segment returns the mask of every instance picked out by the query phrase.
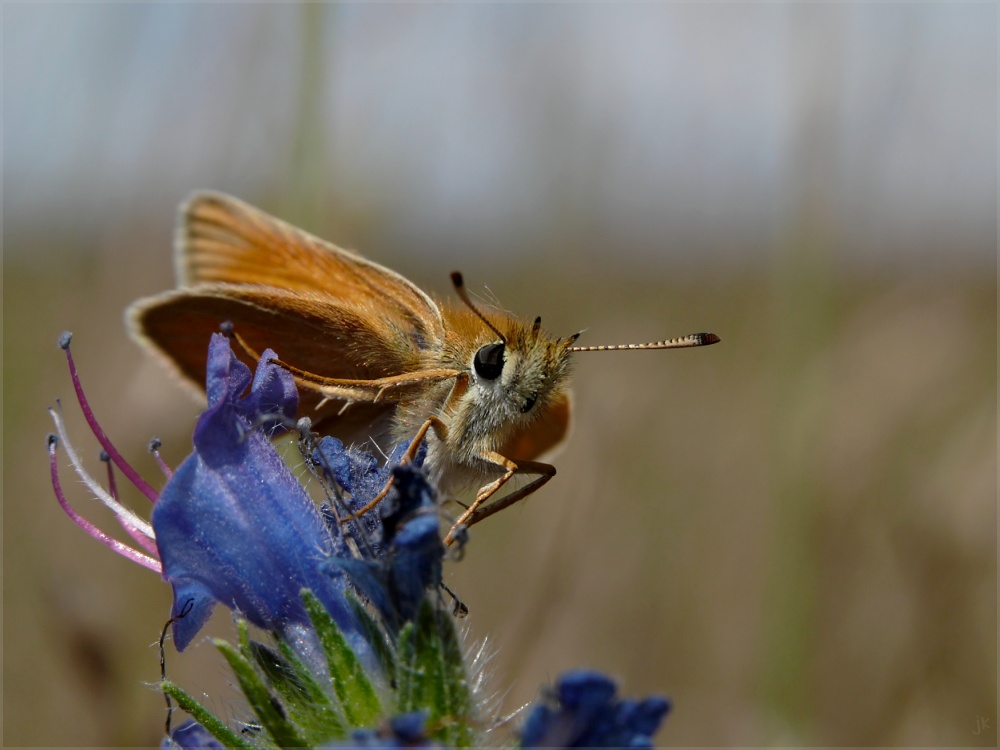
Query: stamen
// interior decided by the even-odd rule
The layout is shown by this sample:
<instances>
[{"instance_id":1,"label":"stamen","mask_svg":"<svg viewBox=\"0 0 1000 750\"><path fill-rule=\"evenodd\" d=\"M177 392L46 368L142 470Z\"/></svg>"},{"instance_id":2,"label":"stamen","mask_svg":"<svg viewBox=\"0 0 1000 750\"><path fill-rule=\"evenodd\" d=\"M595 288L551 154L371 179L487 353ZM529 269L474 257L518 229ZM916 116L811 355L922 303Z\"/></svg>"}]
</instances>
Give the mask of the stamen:
<instances>
[{"instance_id":1,"label":"stamen","mask_svg":"<svg viewBox=\"0 0 1000 750\"><path fill-rule=\"evenodd\" d=\"M332 467L328 465L325 455L321 452L317 452L318 460L313 459L313 443L315 438L311 430L311 420L302 417L297 426L300 431L299 450L308 470L317 481L322 489L327 500L327 504L335 523L339 524L352 555L356 559L373 558L375 553L367 530L361 518L353 514L341 488L334 478ZM365 547L362 555L360 546ZM303 421L309 422L303 426Z\"/></svg>"},{"instance_id":2,"label":"stamen","mask_svg":"<svg viewBox=\"0 0 1000 750\"><path fill-rule=\"evenodd\" d=\"M109 536L78 514L69 504L62 490L58 474L58 462L56 458L56 448L59 441L55 436L50 436L48 447L51 479L57 500L64 511L76 524L92 537L119 554L162 575L162 565L158 560L142 553Z\"/></svg>"},{"instance_id":3,"label":"stamen","mask_svg":"<svg viewBox=\"0 0 1000 750\"><path fill-rule=\"evenodd\" d=\"M159 553L155 541L151 539L144 534L133 528L129 524L122 522L120 518L116 515L122 527L130 536L137 543L147 551L157 557ZM116 478L110 458L106 451L101 450L100 460L106 464L107 469L109 488L109 492L116 501L120 501L117 489L117 485Z\"/></svg>"},{"instance_id":4,"label":"stamen","mask_svg":"<svg viewBox=\"0 0 1000 750\"><path fill-rule=\"evenodd\" d=\"M50 407L49 411L56 426L57 431L75 471L89 489L119 518L120 522L133 528L150 539L155 539L155 535L150 524L142 519L129 509L120 503L89 475L68 438L68 434L61 415Z\"/></svg>"},{"instance_id":5,"label":"stamen","mask_svg":"<svg viewBox=\"0 0 1000 750\"><path fill-rule=\"evenodd\" d=\"M188 615L193 608L194 604L194 599L192 598L187 600L178 614L167 621L163 627L159 641L160 664L161 670L161 683L167 682L166 669L165 642L168 630L171 625ZM174 710L171 699L167 691L165 689L163 692L167 708L167 715L165 725L165 737L170 738L172 715Z\"/></svg>"},{"instance_id":6,"label":"stamen","mask_svg":"<svg viewBox=\"0 0 1000 750\"><path fill-rule=\"evenodd\" d=\"M169 480L173 475L173 471L162 458L159 452L159 449L162 445L162 441L157 437L153 437L148 444L148 450L154 457L158 465L165 476Z\"/></svg>"},{"instance_id":7,"label":"stamen","mask_svg":"<svg viewBox=\"0 0 1000 750\"><path fill-rule=\"evenodd\" d=\"M159 495L125 460L113 445L98 423L85 396L70 349L70 343L73 335L69 332L64 332L59 338L59 346L65 351L72 381L80 406L88 425L102 447L134 486L151 501L155 503Z\"/></svg>"}]
</instances>

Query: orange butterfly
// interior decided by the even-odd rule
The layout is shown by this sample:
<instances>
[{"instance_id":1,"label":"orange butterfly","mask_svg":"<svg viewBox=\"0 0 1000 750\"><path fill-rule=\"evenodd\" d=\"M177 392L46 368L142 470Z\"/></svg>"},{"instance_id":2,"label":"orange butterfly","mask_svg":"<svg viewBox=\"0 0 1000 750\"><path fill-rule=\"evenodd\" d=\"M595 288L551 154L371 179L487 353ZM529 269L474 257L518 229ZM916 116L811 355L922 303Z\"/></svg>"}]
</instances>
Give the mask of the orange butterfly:
<instances>
[{"instance_id":1,"label":"orange butterfly","mask_svg":"<svg viewBox=\"0 0 1000 750\"><path fill-rule=\"evenodd\" d=\"M335 434L347 442L411 441L411 458L421 440L428 440L427 466L446 494L474 487L479 489L445 540L450 543L459 527L471 525L533 493L555 474L554 466L534 460L564 439L571 412L567 380L573 352L691 347L716 343L720 338L709 332L648 344L599 347L574 347L578 335L554 339L542 329L539 317L530 323L497 309L482 310L472 303L457 272L451 276L462 307L436 301L396 272L315 237L228 195L196 193L182 208L176 248L178 290L137 301L128 312L133 335L199 389L205 381L205 342L228 321L249 354L271 348L281 355L280 363L297 377L301 414L311 417L315 429ZM535 477L523 487L490 501L516 473Z\"/></svg>"}]
</instances>

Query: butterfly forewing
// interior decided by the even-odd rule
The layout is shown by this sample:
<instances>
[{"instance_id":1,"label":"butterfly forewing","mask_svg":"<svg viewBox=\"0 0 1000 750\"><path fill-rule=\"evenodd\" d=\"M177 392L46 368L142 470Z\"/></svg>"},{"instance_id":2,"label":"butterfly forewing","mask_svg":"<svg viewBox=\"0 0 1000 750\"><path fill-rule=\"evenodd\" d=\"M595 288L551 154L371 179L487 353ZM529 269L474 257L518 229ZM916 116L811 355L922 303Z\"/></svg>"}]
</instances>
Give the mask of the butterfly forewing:
<instances>
[{"instance_id":1,"label":"butterfly forewing","mask_svg":"<svg viewBox=\"0 0 1000 750\"><path fill-rule=\"evenodd\" d=\"M236 332L258 355L269 347L292 366L325 378L368 381L418 372L425 367L426 354L440 349L445 337L441 313L431 298L399 274L304 232L230 196L208 192L195 193L182 207L175 248L179 290L136 302L129 315L134 334L197 388L205 382L205 358L209 337L225 322L232 323ZM336 416L337 433L363 437L385 433L394 413L393 392L384 403L370 404L376 393L370 388L337 388L334 401L326 401L332 391L319 389L314 383L300 382L301 415L310 416L316 424ZM339 414L347 401L352 403L343 415Z\"/></svg>"},{"instance_id":2,"label":"butterfly forewing","mask_svg":"<svg viewBox=\"0 0 1000 750\"><path fill-rule=\"evenodd\" d=\"M389 346L376 340L370 330L364 334L370 345L360 348L349 333L363 322L344 307L331 304L329 300L315 301L295 294L284 300L282 290L228 286L215 284L164 294L137 302L131 309L130 318L134 334L193 386L202 389L204 384L207 342L223 321L233 322L241 337L258 355L268 348L278 350L282 359L311 372L322 372L333 378L367 380L385 376L386 371L413 366L408 362L386 356ZM395 404L390 399L378 404L364 403L373 399L371 390L344 391L345 399L325 403L324 394L307 384L299 383L300 415L310 417L317 426L336 417L337 434L352 440L387 434ZM251 367L256 365L238 346L233 351ZM342 415L338 415L347 400L355 402ZM290 326L296 331L296 336L287 336Z\"/></svg>"},{"instance_id":3,"label":"butterfly forewing","mask_svg":"<svg viewBox=\"0 0 1000 750\"><path fill-rule=\"evenodd\" d=\"M179 280L182 286L193 287L203 283L261 284L289 291L328 296L334 301L350 300L354 306L378 312L376 319L403 329L420 348L439 347L444 335L440 311L428 295L399 274L272 217L237 199L217 193L197 193L183 206L176 247Z\"/></svg>"}]
</instances>

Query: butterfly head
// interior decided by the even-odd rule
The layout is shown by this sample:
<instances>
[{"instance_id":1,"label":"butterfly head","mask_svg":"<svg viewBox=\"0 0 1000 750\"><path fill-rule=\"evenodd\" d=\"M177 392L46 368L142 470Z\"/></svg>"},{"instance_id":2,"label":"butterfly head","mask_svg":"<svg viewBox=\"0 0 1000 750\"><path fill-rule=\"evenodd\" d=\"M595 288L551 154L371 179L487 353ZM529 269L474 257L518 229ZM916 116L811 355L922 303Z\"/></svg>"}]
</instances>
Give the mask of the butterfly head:
<instances>
[{"instance_id":1,"label":"butterfly head","mask_svg":"<svg viewBox=\"0 0 1000 750\"><path fill-rule=\"evenodd\" d=\"M492 311L488 317L468 299L459 274L452 276L456 289L469 310L463 310L466 326L476 329L461 338L468 343L463 353L468 375L468 389L462 401L468 418L461 421L473 432L494 436L494 442L502 442L503 435L513 430L522 429L538 418L550 402L564 397L570 366L570 349L577 336L566 339L553 338L542 329L540 317L531 323L500 311Z\"/></svg>"}]
</instances>

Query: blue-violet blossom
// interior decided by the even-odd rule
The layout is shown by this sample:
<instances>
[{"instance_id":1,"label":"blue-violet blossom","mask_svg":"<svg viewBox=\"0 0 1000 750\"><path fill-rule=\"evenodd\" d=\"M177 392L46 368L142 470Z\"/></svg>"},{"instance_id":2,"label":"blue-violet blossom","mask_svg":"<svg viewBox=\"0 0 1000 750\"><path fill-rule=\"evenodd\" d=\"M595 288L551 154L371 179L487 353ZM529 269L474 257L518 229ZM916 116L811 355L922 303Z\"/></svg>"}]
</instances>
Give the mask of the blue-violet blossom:
<instances>
[{"instance_id":1,"label":"blue-violet blossom","mask_svg":"<svg viewBox=\"0 0 1000 750\"><path fill-rule=\"evenodd\" d=\"M190 645L218 602L237 614L238 645L216 641L246 695L256 719L235 731L213 716L179 687L165 680L160 687L196 718L170 729L163 746L192 747L307 745L385 747L482 744L495 724L481 695L481 679L461 646L440 578L444 555L436 493L421 468L423 449L410 464L401 465L406 445L397 448L383 467L371 456L328 436L318 440L301 429L300 447L328 501L318 508L272 446L271 437L292 425L299 400L292 375L272 362L274 352L263 352L255 375L232 353L228 338L216 333L209 345L206 384L208 407L199 417L193 436L194 452L172 472L155 454L168 479L160 494L124 460L99 426L85 398L65 333L60 340L83 414L102 447L108 467L107 490L88 474L69 440L60 412L50 409L60 437L49 440L51 474L58 502L74 521L95 538L130 559L160 573L173 588L172 629L178 650ZM529 714L519 740L525 746L647 746L670 706L663 698L615 701L615 684L599 673L567 673ZM69 504L59 483L56 449L60 441L83 482L112 510L136 546L123 544L81 517ZM120 502L112 463L154 504L150 524ZM393 487L374 512L358 515L391 480ZM272 644L250 638L247 622L265 632Z\"/></svg>"}]
</instances>

